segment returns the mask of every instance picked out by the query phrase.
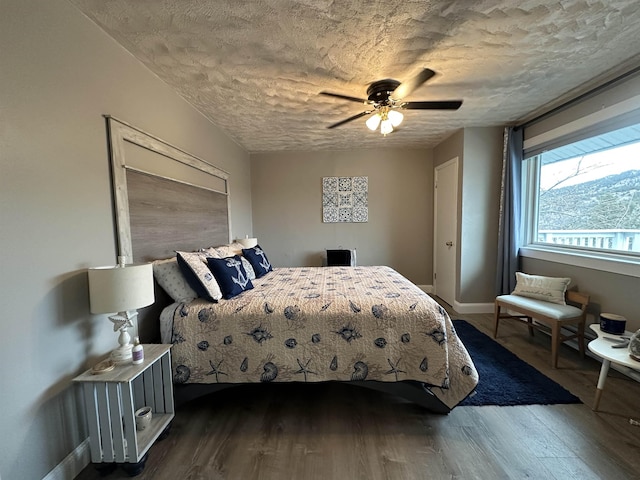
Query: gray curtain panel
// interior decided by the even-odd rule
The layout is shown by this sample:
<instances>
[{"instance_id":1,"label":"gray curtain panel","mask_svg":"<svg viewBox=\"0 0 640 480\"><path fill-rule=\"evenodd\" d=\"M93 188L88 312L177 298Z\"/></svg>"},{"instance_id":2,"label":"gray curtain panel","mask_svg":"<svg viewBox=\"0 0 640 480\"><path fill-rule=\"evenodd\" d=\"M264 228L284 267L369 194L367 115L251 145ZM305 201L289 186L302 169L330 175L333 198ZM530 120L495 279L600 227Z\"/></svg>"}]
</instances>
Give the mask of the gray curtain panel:
<instances>
[{"instance_id":1,"label":"gray curtain panel","mask_svg":"<svg viewBox=\"0 0 640 480\"><path fill-rule=\"evenodd\" d=\"M499 218L497 270L496 285L496 295L511 293L515 287L515 273L519 267L518 251L521 244L521 177L523 157L523 129L515 127L506 127L504 131L503 165L502 172L501 195Z\"/></svg>"}]
</instances>

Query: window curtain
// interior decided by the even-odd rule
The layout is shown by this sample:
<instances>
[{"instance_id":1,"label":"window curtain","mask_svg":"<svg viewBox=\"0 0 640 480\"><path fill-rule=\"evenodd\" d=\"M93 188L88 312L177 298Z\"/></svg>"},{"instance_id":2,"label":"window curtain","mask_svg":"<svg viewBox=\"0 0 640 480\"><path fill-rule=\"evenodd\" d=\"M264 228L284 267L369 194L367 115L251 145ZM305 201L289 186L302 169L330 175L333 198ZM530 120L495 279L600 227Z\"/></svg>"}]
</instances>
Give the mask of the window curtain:
<instances>
[{"instance_id":1,"label":"window curtain","mask_svg":"<svg viewBox=\"0 0 640 480\"><path fill-rule=\"evenodd\" d=\"M520 226L521 212L521 177L523 158L523 129L515 127L505 127L504 132L503 161L502 171L501 192L499 220L496 289L496 294L499 295L511 293L515 287L515 274L519 265L518 252L521 240L521 230Z\"/></svg>"}]
</instances>

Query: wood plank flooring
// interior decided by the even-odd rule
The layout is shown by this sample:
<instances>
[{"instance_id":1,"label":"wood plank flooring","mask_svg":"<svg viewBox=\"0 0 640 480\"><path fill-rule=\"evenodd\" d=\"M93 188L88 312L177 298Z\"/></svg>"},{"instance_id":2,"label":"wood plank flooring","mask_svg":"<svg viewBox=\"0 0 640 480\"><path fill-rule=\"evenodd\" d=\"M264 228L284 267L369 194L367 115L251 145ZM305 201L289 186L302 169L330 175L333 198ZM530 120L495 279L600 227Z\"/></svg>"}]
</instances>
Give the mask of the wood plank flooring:
<instances>
[{"instance_id":1,"label":"wood plank flooring","mask_svg":"<svg viewBox=\"0 0 640 480\"><path fill-rule=\"evenodd\" d=\"M550 368L550 340L545 334L529 337L526 327L507 321L501 323L498 341L513 352L579 397L585 403L576 405L497 407L457 407L447 416L431 414L412 404L390 395L340 384L314 385L262 385L241 387L196 400L179 408L169 436L151 448L145 470L136 478L162 480L190 479L229 480L295 480L506 479L640 479L640 427L629 424L629 417L640 419L640 383L616 372L610 372L598 412L591 411L600 364L592 358L581 359L575 350L562 346L557 371ZM451 318L463 318L491 336L492 315L459 315L450 310ZM76 479L83 480L102 478L90 464ZM119 469L103 478L116 480L129 477Z\"/></svg>"}]
</instances>

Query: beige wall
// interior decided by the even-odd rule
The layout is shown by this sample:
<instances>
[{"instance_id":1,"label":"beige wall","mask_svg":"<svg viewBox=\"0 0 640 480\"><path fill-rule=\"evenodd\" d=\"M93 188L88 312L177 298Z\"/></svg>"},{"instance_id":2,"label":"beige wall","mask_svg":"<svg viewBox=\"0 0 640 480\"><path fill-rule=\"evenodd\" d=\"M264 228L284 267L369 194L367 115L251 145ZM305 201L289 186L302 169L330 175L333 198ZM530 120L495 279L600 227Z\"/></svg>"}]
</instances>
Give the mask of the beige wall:
<instances>
[{"instance_id":1,"label":"beige wall","mask_svg":"<svg viewBox=\"0 0 640 480\"><path fill-rule=\"evenodd\" d=\"M503 137L501 127L476 128L459 129L434 149L434 165L437 166L457 157L459 162L458 205L457 274L456 299L458 308L463 304L491 304L495 298L496 250Z\"/></svg>"},{"instance_id":2,"label":"beige wall","mask_svg":"<svg viewBox=\"0 0 640 480\"><path fill-rule=\"evenodd\" d=\"M347 152L288 152L250 156L64 0L4 0L0 20L0 233L3 271L0 300L6 309L0 348L0 378L0 478L14 480L42 478L86 438L82 406L70 379L112 348L115 339L106 317L89 315L86 267L114 263L116 254L104 115L110 113L230 172L232 236L257 235L275 266L320 265L325 248L357 248L359 265L390 265L419 285L431 285L433 241L433 167L457 156L460 162L459 282L457 300L463 303L490 302L495 273L494 231L497 227L497 195L501 141L500 129L465 129L454 134L433 150L355 150ZM640 288L640 279L525 258L524 269L532 273L570 275L581 288L592 294L595 308L626 315L638 329L636 293ZM321 179L325 176L357 176L369 176L369 222L364 224L323 224L321 217ZM535 127L540 132L566 120L558 118Z\"/></svg>"},{"instance_id":3,"label":"beige wall","mask_svg":"<svg viewBox=\"0 0 640 480\"><path fill-rule=\"evenodd\" d=\"M116 340L107 317L89 315L86 267L115 263L116 257L104 113L109 113L150 132L230 172L233 233L251 230L250 164L248 155L65 0L4 0L0 20L0 227L2 266L0 301L4 311L0 344L0 475L3 480L41 479L86 438L82 405L70 380L113 347Z\"/></svg>"},{"instance_id":4,"label":"beige wall","mask_svg":"<svg viewBox=\"0 0 640 480\"><path fill-rule=\"evenodd\" d=\"M434 167L438 166L456 157L458 157L460 163L464 160L464 130L460 129L436 146L433 151L434 160ZM458 192L460 196L462 190L459 187Z\"/></svg>"},{"instance_id":5,"label":"beige wall","mask_svg":"<svg viewBox=\"0 0 640 480\"><path fill-rule=\"evenodd\" d=\"M245 233L257 235L274 265L283 266L321 265L326 248L356 248L359 265L390 265L415 283L421 285L431 285L433 276L433 168L455 157L459 159L458 267L456 299L459 304L491 304L495 298L496 250L503 136L501 127L469 128L456 132L433 150L358 150L339 152L284 152L252 155L252 190L254 231ZM369 176L369 223L326 224L322 222L321 179L326 176Z\"/></svg>"},{"instance_id":6,"label":"beige wall","mask_svg":"<svg viewBox=\"0 0 640 480\"><path fill-rule=\"evenodd\" d=\"M624 316L627 320L627 330L634 331L640 329L640 318L638 296L640 289L640 278L628 276L586 268L575 265L570 265L530 258L522 257L521 262L522 270L532 274L572 278L570 288L575 288L590 295L587 323L599 322L599 314L603 312L615 313Z\"/></svg>"},{"instance_id":7,"label":"beige wall","mask_svg":"<svg viewBox=\"0 0 640 480\"><path fill-rule=\"evenodd\" d=\"M430 150L389 149L385 150L357 150L338 152L287 152L251 155L254 234L265 249L272 263L277 266L320 266L326 248L357 248L358 265L389 265L417 284L430 285L432 276L433 186L433 164ZM322 223L322 178L328 176L367 176L369 183L369 221L365 223Z\"/></svg>"},{"instance_id":8,"label":"beige wall","mask_svg":"<svg viewBox=\"0 0 640 480\"><path fill-rule=\"evenodd\" d=\"M466 304L483 303L492 303L495 296L495 286L497 254L498 220L502 163L503 137L503 127L479 128L464 128L464 160L462 168L462 216L460 220L460 268L459 301Z\"/></svg>"}]
</instances>

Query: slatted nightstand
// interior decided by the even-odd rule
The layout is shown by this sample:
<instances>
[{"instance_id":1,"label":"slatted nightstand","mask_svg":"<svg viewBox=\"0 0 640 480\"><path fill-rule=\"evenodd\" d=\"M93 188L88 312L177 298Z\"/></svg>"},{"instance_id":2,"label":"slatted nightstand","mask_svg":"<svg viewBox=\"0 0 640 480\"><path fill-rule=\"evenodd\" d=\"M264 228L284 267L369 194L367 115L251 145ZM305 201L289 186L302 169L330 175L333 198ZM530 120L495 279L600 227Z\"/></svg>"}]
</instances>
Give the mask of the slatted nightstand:
<instances>
[{"instance_id":1,"label":"slatted nightstand","mask_svg":"<svg viewBox=\"0 0 640 480\"><path fill-rule=\"evenodd\" d=\"M155 440L166 431L175 414L171 365L170 345L162 344L146 344L144 348L145 358L142 364L118 365L111 371L95 375L89 370L75 378L82 386L90 437L91 459L93 463L120 464L131 474L140 473L144 467L147 452ZM152 410L152 418L150 426L141 431L136 431L135 411L144 406L150 406Z\"/></svg>"}]
</instances>

